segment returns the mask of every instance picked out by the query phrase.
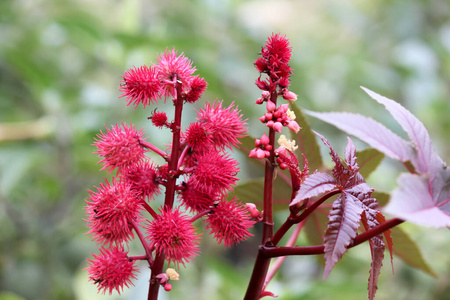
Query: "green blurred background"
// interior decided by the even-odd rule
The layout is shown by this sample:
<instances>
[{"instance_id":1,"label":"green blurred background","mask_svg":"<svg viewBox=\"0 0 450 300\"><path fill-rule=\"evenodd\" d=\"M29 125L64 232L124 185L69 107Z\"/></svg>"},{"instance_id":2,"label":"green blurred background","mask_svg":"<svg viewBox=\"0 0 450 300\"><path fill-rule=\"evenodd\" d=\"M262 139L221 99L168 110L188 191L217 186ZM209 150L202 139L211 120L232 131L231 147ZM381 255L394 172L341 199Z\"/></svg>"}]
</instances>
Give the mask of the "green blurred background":
<instances>
[{"instance_id":1,"label":"green blurred background","mask_svg":"<svg viewBox=\"0 0 450 300\"><path fill-rule=\"evenodd\" d=\"M388 115L358 88L362 85L400 102L423 121L429 130L439 154L448 162L450 157L449 137L450 121L450 2L443 0L364 1L360 0L283 1L195 0L191 1L97 0L0 0L0 299L145 299L149 270L142 264L141 276L136 285L120 297L97 295L96 288L87 282L85 258L98 251L98 247L86 234L83 207L87 192L107 175L100 171L91 145L100 128L122 122L133 123L146 131L149 141L160 146L167 142L160 133L154 134L147 118L154 108L133 110L119 97L118 84L124 71L131 67L154 62L156 54L174 46L190 58L209 85L205 97L195 106L200 109L205 101L222 100L227 104L236 101L248 119L251 134L260 135L265 129L256 118L262 114L262 109L253 104L260 93L253 83L257 75L253 62L266 38L273 32L286 34L293 46L293 72L291 90L300 95L297 104L310 110L359 112L373 117L404 136ZM170 293L162 293L161 299L240 299L245 292L259 236L232 249L225 250L205 234L202 243L202 255L180 272L181 278ZM269 288L283 299L366 299L370 262L368 245L350 250L325 282L322 278L322 264L313 257L290 257ZM412 268L396 257L394 277L387 259L381 274L377 299L450 299L450 235L448 230L437 230L404 224L404 228L419 245L437 278ZM373 187L386 191L394 189L399 169L395 162L386 160L368 180ZM345 140L342 133L328 125L311 119L312 127L327 136L341 154ZM132 244L129 251L141 255L139 245ZM193 108L186 108L187 119L193 116ZM243 170L242 177L255 174Z\"/></svg>"}]
</instances>

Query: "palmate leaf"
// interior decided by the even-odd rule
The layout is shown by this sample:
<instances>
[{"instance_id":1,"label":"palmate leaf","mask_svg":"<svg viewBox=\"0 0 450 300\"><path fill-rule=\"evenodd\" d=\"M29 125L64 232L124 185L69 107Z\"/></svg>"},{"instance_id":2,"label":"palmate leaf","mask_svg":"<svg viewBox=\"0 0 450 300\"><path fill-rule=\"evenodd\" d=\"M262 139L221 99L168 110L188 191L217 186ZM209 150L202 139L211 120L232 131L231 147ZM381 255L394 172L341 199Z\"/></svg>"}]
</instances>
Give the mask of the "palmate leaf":
<instances>
[{"instance_id":1,"label":"palmate leaf","mask_svg":"<svg viewBox=\"0 0 450 300\"><path fill-rule=\"evenodd\" d=\"M422 175L408 174L400 176L398 180L399 186L393 193L391 201L385 210L390 213L406 220L422 225L428 225L436 227L450 227L450 170L442 160L436 153L432 144L431 139L425 127L418 119L402 106L395 101L379 95L365 88L362 88L375 100L384 105L394 118L398 122L408 135L414 147L414 150L410 155L409 159L417 172Z\"/></svg>"},{"instance_id":2,"label":"palmate leaf","mask_svg":"<svg viewBox=\"0 0 450 300\"><path fill-rule=\"evenodd\" d=\"M324 235L324 253L325 263L324 278L327 277L332 268L347 250L348 247L356 236L361 220L367 231L385 221L383 216L380 211L378 202L372 196L373 189L367 184L362 176L359 172L359 166L357 162L356 149L350 137L345 150L345 166L336 152L322 135L316 133L330 150L330 155L335 164L332 173L337 188L341 191L341 195L334 201L328 216L327 228ZM377 289L377 283L384 255L385 244L383 240L383 235L379 235L374 237L369 241L371 249L372 259L368 288L369 292L369 299L373 299ZM319 173L305 186L303 191L300 189L295 200L301 201L309 196L318 194L321 190L325 190L329 189L332 183L331 176L323 173ZM389 232L385 232L388 241L390 252L392 249L392 244Z\"/></svg>"},{"instance_id":3,"label":"palmate leaf","mask_svg":"<svg viewBox=\"0 0 450 300\"><path fill-rule=\"evenodd\" d=\"M379 123L369 118L360 115L347 113L325 113L307 112L308 114L327 122L357 137L388 156L406 163L410 161L418 175L406 175L399 178L399 187L393 194L390 202L384 211L411 222L423 225L428 225L436 227L450 227L450 170L442 160L435 152L429 135L423 124L413 115L402 106L394 101L379 95L367 89L363 88L372 98L384 106L407 133L411 141L406 142ZM410 189L415 189L413 194Z\"/></svg>"}]
</instances>

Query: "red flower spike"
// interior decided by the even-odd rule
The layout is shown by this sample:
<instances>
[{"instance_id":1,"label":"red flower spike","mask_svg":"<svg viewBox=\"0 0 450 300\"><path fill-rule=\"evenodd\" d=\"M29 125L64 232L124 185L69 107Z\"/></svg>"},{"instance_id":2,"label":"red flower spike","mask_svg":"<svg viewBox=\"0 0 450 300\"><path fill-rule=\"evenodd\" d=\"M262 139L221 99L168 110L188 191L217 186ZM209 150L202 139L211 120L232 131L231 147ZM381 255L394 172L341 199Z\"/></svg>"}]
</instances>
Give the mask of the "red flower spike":
<instances>
[{"instance_id":1,"label":"red flower spike","mask_svg":"<svg viewBox=\"0 0 450 300\"><path fill-rule=\"evenodd\" d=\"M208 131L212 133L213 142L217 148L231 147L239 144L238 138L244 137L246 133L245 120L243 120L238 107L234 107L234 102L227 108L222 108L222 102L216 102L211 106L208 102L206 105L204 110L197 111L198 116L197 120L204 123Z\"/></svg>"},{"instance_id":2,"label":"red flower spike","mask_svg":"<svg viewBox=\"0 0 450 300\"><path fill-rule=\"evenodd\" d=\"M277 34L272 34L268 39L265 46L262 49L260 53L262 57L258 58L255 62L255 66L260 73L267 73L270 79L268 84L258 79L256 82L259 88L270 92L275 91L277 84L282 88L286 88L289 84L289 77L292 71L289 65L289 63L291 56L291 48L289 44L289 41L285 36Z\"/></svg>"},{"instance_id":3,"label":"red flower spike","mask_svg":"<svg viewBox=\"0 0 450 300\"><path fill-rule=\"evenodd\" d=\"M207 85L207 83L202 77L201 79L198 75L194 77L193 77L191 82L190 84L190 88L185 97L185 101L189 103L194 103L200 99L206 89Z\"/></svg>"},{"instance_id":4,"label":"red flower spike","mask_svg":"<svg viewBox=\"0 0 450 300\"><path fill-rule=\"evenodd\" d=\"M98 292L105 294L107 290L111 296L114 289L120 294L124 286L129 287L130 284L134 285L130 279L137 279L135 273L138 272L134 260L129 260L127 256L128 252L124 252L123 247L113 247L106 249L102 247L100 250L100 255L93 255L94 259L87 259L89 266L84 270L88 270L89 276L89 280L98 285Z\"/></svg>"},{"instance_id":5,"label":"red flower spike","mask_svg":"<svg viewBox=\"0 0 450 300\"><path fill-rule=\"evenodd\" d=\"M165 112L163 112L155 111L151 117L150 118L152 122L152 124L156 127L163 128L163 127L168 125L167 121L168 119L168 118Z\"/></svg>"},{"instance_id":6,"label":"red flower spike","mask_svg":"<svg viewBox=\"0 0 450 300\"><path fill-rule=\"evenodd\" d=\"M144 140L142 129L138 133L132 124L129 128L126 124L122 124L123 129L117 124L109 130L105 125L106 133L101 132L97 136L93 145L97 147L97 149L94 153L104 158L99 163L103 164L102 170L107 169L110 174L115 168L121 169L144 160L146 149L140 145L140 141Z\"/></svg>"},{"instance_id":7,"label":"red flower spike","mask_svg":"<svg viewBox=\"0 0 450 300\"><path fill-rule=\"evenodd\" d=\"M201 151L209 148L213 145L213 141L212 136L207 130L206 124L200 122L196 122L190 124L185 133L184 138L184 142L188 145L193 149Z\"/></svg>"},{"instance_id":8,"label":"red flower spike","mask_svg":"<svg viewBox=\"0 0 450 300\"><path fill-rule=\"evenodd\" d=\"M165 53L157 56L158 63L154 67L158 74L158 78L162 81L162 92L166 98L169 97L175 97L176 95L175 84L174 80L178 80L181 82L183 89L187 89L190 85L192 79L191 76L196 70L193 66L192 68L192 63L189 59L185 57L183 52L180 56L174 48L171 52L166 49Z\"/></svg>"},{"instance_id":9,"label":"red flower spike","mask_svg":"<svg viewBox=\"0 0 450 300\"><path fill-rule=\"evenodd\" d=\"M156 249L157 253L164 253L169 263L174 262L177 266L181 263L184 267L186 263L193 261L193 257L199 254L198 244L200 237L195 232L195 228L190 221L190 217L186 215L182 215L178 209L173 210L167 209L160 209L161 214L151 222L149 222L147 229L148 236L147 237L150 241L150 246Z\"/></svg>"},{"instance_id":10,"label":"red flower spike","mask_svg":"<svg viewBox=\"0 0 450 300\"><path fill-rule=\"evenodd\" d=\"M228 190L230 190L237 180L236 175L239 170L237 161L226 155L214 151L210 151L202 155L197 158L198 163L196 169L187 182L188 186L204 193L211 193L213 194L224 193Z\"/></svg>"},{"instance_id":11,"label":"red flower spike","mask_svg":"<svg viewBox=\"0 0 450 300\"><path fill-rule=\"evenodd\" d=\"M120 176L123 181L130 184L131 189L136 192L139 197L152 199L156 195L160 194L160 188L157 181L156 172L157 172L156 167L152 164L147 161L132 165L124 169Z\"/></svg>"},{"instance_id":12,"label":"red flower spike","mask_svg":"<svg viewBox=\"0 0 450 300\"><path fill-rule=\"evenodd\" d=\"M87 221L90 228L88 234L93 234L93 238L99 242L109 244L127 242L134 237L133 231L132 222L138 222L141 217L140 212L141 206L135 191L131 190L131 185L120 182L117 182L113 177L112 186L106 179L104 184L100 183L100 188L96 188L98 192L89 191L90 197L86 199L86 204L85 211L88 217Z\"/></svg>"},{"instance_id":13,"label":"red flower spike","mask_svg":"<svg viewBox=\"0 0 450 300\"><path fill-rule=\"evenodd\" d=\"M122 77L121 85L119 89L123 94L119 97L126 97L127 105L134 104L136 109L140 103L145 107L147 105L153 104L153 102L157 103L157 101L160 96L161 85L156 72L152 67L142 66L141 67L128 70Z\"/></svg>"},{"instance_id":14,"label":"red flower spike","mask_svg":"<svg viewBox=\"0 0 450 300\"><path fill-rule=\"evenodd\" d=\"M211 229L210 234L214 235L214 237L219 243L223 243L224 247L233 246L249 237L254 235L249 233L248 229L252 227L255 222L250 220L251 218L246 207L240 203L237 203L237 199L235 196L231 201L221 200L217 206L204 222L207 223L206 229Z\"/></svg>"}]
</instances>

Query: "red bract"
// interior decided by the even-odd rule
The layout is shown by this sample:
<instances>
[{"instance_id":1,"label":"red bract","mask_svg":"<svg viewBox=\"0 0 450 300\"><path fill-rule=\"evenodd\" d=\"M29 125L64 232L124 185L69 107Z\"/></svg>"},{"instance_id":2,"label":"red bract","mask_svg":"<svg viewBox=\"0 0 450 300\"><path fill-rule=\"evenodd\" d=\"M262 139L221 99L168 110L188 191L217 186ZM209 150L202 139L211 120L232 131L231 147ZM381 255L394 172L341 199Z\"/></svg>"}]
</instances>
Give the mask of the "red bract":
<instances>
[{"instance_id":1,"label":"red bract","mask_svg":"<svg viewBox=\"0 0 450 300\"><path fill-rule=\"evenodd\" d=\"M166 98L167 97L176 96L176 90L174 89L176 81L180 81L183 89L187 89L191 81L191 75L195 72L196 68L192 67L192 63L189 59L185 57L183 53L178 56L178 53L173 48L171 52L166 49L165 53L158 56L157 59L158 63L154 67L158 74L158 78L162 81L162 92Z\"/></svg>"},{"instance_id":2,"label":"red bract","mask_svg":"<svg viewBox=\"0 0 450 300\"><path fill-rule=\"evenodd\" d=\"M135 267L135 262L127 257L128 252L124 252L123 247L113 247L106 249L102 247L100 250L100 255L93 255L94 259L87 259L90 265L86 268L89 273L89 280L98 285L98 290L104 294L108 291L110 295L114 289L120 294L124 286L129 287L129 284L133 284L130 279L137 279L134 273L138 271Z\"/></svg>"},{"instance_id":3,"label":"red bract","mask_svg":"<svg viewBox=\"0 0 450 300\"><path fill-rule=\"evenodd\" d=\"M157 103L159 96L161 85L156 72L152 67L143 66L129 70L124 74L122 83L119 89L123 94L119 97L126 97L129 106L132 102L135 106L135 108L141 103L144 107L154 102Z\"/></svg>"},{"instance_id":4,"label":"red bract","mask_svg":"<svg viewBox=\"0 0 450 300\"><path fill-rule=\"evenodd\" d=\"M195 227L192 225L188 216L182 214L178 209L173 210L167 209L160 209L160 215L150 223L147 228L148 238L150 241L150 246L155 247L157 252L161 254L165 254L169 264L173 262L178 265L179 263L183 264L191 262L194 256L198 255L199 249L198 250L199 236L195 232Z\"/></svg>"},{"instance_id":5,"label":"red bract","mask_svg":"<svg viewBox=\"0 0 450 300\"><path fill-rule=\"evenodd\" d=\"M133 235L132 226L132 222L137 222L140 218L140 204L136 194L127 183L117 182L113 177L112 186L106 179L104 184L100 182L100 188L96 187L98 192L88 191L90 195L86 200L87 205L85 209L88 219L86 220L90 229L88 233L93 235L94 239L101 243L105 243L110 244L115 243L128 242Z\"/></svg>"},{"instance_id":6,"label":"red bract","mask_svg":"<svg viewBox=\"0 0 450 300\"><path fill-rule=\"evenodd\" d=\"M214 151L210 151L202 155L197 158L197 166L194 172L189 179L187 185L202 192L211 194L224 193L228 190L230 190L237 180L236 175L239 170L237 161L228 156Z\"/></svg>"},{"instance_id":7,"label":"red bract","mask_svg":"<svg viewBox=\"0 0 450 300\"><path fill-rule=\"evenodd\" d=\"M202 77L201 79L198 75L194 77L193 77L191 82L189 91L186 93L185 100L188 103L195 103L203 94L206 89L207 85L207 83Z\"/></svg>"},{"instance_id":8,"label":"red bract","mask_svg":"<svg viewBox=\"0 0 450 300\"><path fill-rule=\"evenodd\" d=\"M141 129L138 133L132 124L129 128L126 124L122 124L122 128L117 124L112 126L110 131L105 125L106 133L101 132L97 136L93 145L97 147L96 154L103 158L99 163L103 164L102 170L106 169L111 173L116 168L121 169L139 162L144 158L146 150L140 145L140 141L145 140Z\"/></svg>"},{"instance_id":9,"label":"red bract","mask_svg":"<svg viewBox=\"0 0 450 300\"><path fill-rule=\"evenodd\" d=\"M208 103L206 104L205 109L197 112L198 114L197 120L204 123L209 132L211 132L215 146L219 148L236 146L240 143L237 139L244 137L246 132L245 123L237 107L233 107L234 102L227 108L222 108L222 102L215 102L212 106Z\"/></svg>"},{"instance_id":10,"label":"red bract","mask_svg":"<svg viewBox=\"0 0 450 300\"><path fill-rule=\"evenodd\" d=\"M131 189L136 192L139 197L146 198L153 198L153 196L160 193L160 189L157 181L156 180L156 167L152 164L147 161L134 164L124 169L120 176L122 180L129 184Z\"/></svg>"},{"instance_id":11,"label":"red bract","mask_svg":"<svg viewBox=\"0 0 450 300\"><path fill-rule=\"evenodd\" d=\"M213 211L204 222L207 223L206 229L211 229L210 234L213 234L218 243L223 243L224 247L233 246L249 237L254 236L247 231L253 226L254 222L250 220L251 216L248 214L248 210L240 203L237 203L237 199L235 196L231 201L221 200L213 210Z\"/></svg>"}]
</instances>

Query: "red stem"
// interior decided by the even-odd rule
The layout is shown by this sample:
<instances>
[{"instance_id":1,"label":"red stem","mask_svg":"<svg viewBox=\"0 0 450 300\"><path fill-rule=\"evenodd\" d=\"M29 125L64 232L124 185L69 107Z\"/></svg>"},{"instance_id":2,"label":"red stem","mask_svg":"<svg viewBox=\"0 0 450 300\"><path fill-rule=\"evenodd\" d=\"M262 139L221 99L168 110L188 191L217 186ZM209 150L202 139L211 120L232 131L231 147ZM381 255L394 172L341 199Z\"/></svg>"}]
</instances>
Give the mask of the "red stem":
<instances>
[{"instance_id":1,"label":"red stem","mask_svg":"<svg viewBox=\"0 0 450 300\"><path fill-rule=\"evenodd\" d=\"M269 134L269 143L272 147L269 158L265 162L264 193L263 197L264 201L263 206L264 211L263 218L263 228L262 241L258 251L254 267L244 300L258 299L263 287L266 276L270 263L270 258L265 257L262 255L261 246L271 244L271 240L273 236L273 188L274 174L276 165L274 152L275 148L275 130L270 127ZM278 96L276 90L271 92L271 100L276 105Z\"/></svg>"},{"instance_id":2,"label":"red stem","mask_svg":"<svg viewBox=\"0 0 450 300\"><path fill-rule=\"evenodd\" d=\"M205 215L209 214L212 210L206 210L204 211L200 213L199 213L191 218L190 221L192 223L198 219L204 216Z\"/></svg>"},{"instance_id":3,"label":"red stem","mask_svg":"<svg viewBox=\"0 0 450 300\"><path fill-rule=\"evenodd\" d=\"M148 260L148 256L146 255L140 255L138 256L128 256L128 259L131 260Z\"/></svg>"},{"instance_id":4,"label":"red stem","mask_svg":"<svg viewBox=\"0 0 450 300\"><path fill-rule=\"evenodd\" d=\"M138 224L136 222L132 221L132 225L135 231L138 236L145 251L148 263L151 268L154 262L151 252L152 254L152 252L140 229Z\"/></svg>"},{"instance_id":5,"label":"red stem","mask_svg":"<svg viewBox=\"0 0 450 300\"><path fill-rule=\"evenodd\" d=\"M283 263L286 258L286 256L282 256L284 257L278 257L275 262L269 270L264 283L263 290L264 291L269 283ZM286 243L286 247L291 247L295 244L302 229L304 224L304 222L298 224L294 230L289 238L288 242Z\"/></svg>"},{"instance_id":6,"label":"red stem","mask_svg":"<svg viewBox=\"0 0 450 300\"><path fill-rule=\"evenodd\" d=\"M285 234L292 226L293 225L302 221L307 217L317 208L324 202L332 196L341 192L340 190L334 190L325 194L306 209L302 214L298 216L294 216L291 214L278 230L273 237L272 241L273 245L277 245L280 240Z\"/></svg>"},{"instance_id":7,"label":"red stem","mask_svg":"<svg viewBox=\"0 0 450 300\"><path fill-rule=\"evenodd\" d=\"M155 219L159 216L158 215L149 205L145 200L142 200L141 203L145 209L149 212L154 219Z\"/></svg>"},{"instance_id":8,"label":"red stem","mask_svg":"<svg viewBox=\"0 0 450 300\"><path fill-rule=\"evenodd\" d=\"M139 140L139 144L144 147L147 148L156 153L165 159L167 159L167 153L161 150L155 146L150 143L143 140Z\"/></svg>"},{"instance_id":9,"label":"red stem","mask_svg":"<svg viewBox=\"0 0 450 300\"><path fill-rule=\"evenodd\" d=\"M324 253L324 245L316 245L318 246L298 247L272 247L264 246L260 247L263 256L271 258L275 257L291 255L315 255ZM354 241L347 248L354 247L398 225L405 221L401 219L395 218L386 222L374 227L355 237Z\"/></svg>"},{"instance_id":10,"label":"red stem","mask_svg":"<svg viewBox=\"0 0 450 300\"><path fill-rule=\"evenodd\" d=\"M182 88L181 82L175 78L176 84L176 97L174 100L175 111L173 124L172 122L171 127L173 133L172 148L172 152L169 160L168 161L168 171L169 175L166 184L165 202L164 203L165 207L172 209L174 202L176 187L176 182L179 176L178 163L181 151L180 147L181 127L181 122L183 105ZM162 272L164 266L165 256L163 253L157 253L153 264L151 267L151 276L149 286L148 300L157 300L160 286L159 281L156 276Z\"/></svg>"},{"instance_id":11,"label":"red stem","mask_svg":"<svg viewBox=\"0 0 450 300\"><path fill-rule=\"evenodd\" d=\"M264 203L263 207L264 211L263 220L263 226L262 245L266 244L272 238L273 234L273 186L275 166L275 158L274 154L275 146L275 130L270 127L269 134L269 145L273 146L270 151L270 155L265 164L264 194ZM270 101L272 101L276 106L277 102L277 92L273 90Z\"/></svg>"}]
</instances>

